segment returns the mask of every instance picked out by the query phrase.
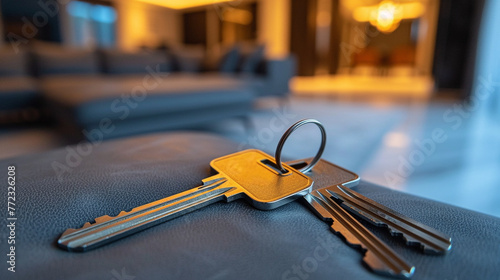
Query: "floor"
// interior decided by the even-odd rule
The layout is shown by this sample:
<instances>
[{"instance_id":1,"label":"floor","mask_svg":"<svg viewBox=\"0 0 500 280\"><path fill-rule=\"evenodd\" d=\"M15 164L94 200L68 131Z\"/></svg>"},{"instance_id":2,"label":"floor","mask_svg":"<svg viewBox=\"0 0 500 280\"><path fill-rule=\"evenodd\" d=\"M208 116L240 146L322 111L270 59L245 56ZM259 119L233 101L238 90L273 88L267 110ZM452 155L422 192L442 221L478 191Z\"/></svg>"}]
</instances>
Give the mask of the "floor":
<instances>
[{"instance_id":1,"label":"floor","mask_svg":"<svg viewBox=\"0 0 500 280\"><path fill-rule=\"evenodd\" d=\"M277 144L283 132L296 121L303 118L314 118L319 120L325 125L328 136L328 143L323 158L356 172L364 180L416 195L500 217L500 123L499 118L493 119L480 110L454 102L409 103L401 104L344 102L327 98L293 97L285 109L267 103L261 106L261 110L253 114L252 121L255 128L253 132L245 133L240 124L233 122L213 129L240 143L241 147L250 146L260 148L273 155ZM290 137L283 151L284 156L290 159L306 158L314 155L320 143L320 133L315 126L304 126Z\"/></svg>"},{"instance_id":2,"label":"floor","mask_svg":"<svg viewBox=\"0 0 500 280\"><path fill-rule=\"evenodd\" d=\"M405 192L500 217L500 167L500 121L492 119L483 110L453 102L410 102L395 104L384 102L343 101L326 97L310 97L294 96L284 106L275 100L260 103L258 109L250 118L253 129L245 129L240 120L229 120L205 129L229 138L240 144L241 149L255 147L273 154L283 132L296 121L303 118L314 118L320 120L327 129L328 141L323 158L358 173L362 179ZM31 129L15 131L0 131L0 158L38 152L65 145L57 137L56 133L46 129ZM283 156L287 159L307 158L315 154L320 142L320 133L315 126L304 126L290 137L283 151ZM32 141L20 141L27 135Z\"/></svg>"}]
</instances>

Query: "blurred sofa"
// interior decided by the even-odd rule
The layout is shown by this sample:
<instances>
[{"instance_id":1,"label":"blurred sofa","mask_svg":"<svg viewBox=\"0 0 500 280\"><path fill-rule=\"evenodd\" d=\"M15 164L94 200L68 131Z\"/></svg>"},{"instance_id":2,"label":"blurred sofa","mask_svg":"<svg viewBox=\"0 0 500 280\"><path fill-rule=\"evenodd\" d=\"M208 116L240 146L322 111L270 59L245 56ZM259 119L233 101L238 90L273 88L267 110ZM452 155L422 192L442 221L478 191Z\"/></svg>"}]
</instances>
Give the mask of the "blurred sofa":
<instances>
[{"instance_id":1,"label":"blurred sofa","mask_svg":"<svg viewBox=\"0 0 500 280\"><path fill-rule=\"evenodd\" d=\"M30 121L37 119L40 105L40 94L37 79L32 76L29 70L29 57L27 53L16 53L10 49L0 51L0 124L15 124Z\"/></svg>"},{"instance_id":2,"label":"blurred sofa","mask_svg":"<svg viewBox=\"0 0 500 280\"><path fill-rule=\"evenodd\" d=\"M35 45L28 51L16 54L3 51L0 55L0 95L2 99L1 112L20 110L32 107L45 109L67 134L75 138L86 138L90 140L113 138L158 131L188 128L231 117L244 117L250 112L256 99L265 96L284 97L289 93L288 83L295 71L294 58L275 60L265 59L263 45L245 49L238 45L227 49L211 66L207 63L202 49L186 47L173 50L150 50L133 53L116 50L99 50L71 49L58 46Z\"/></svg>"}]
</instances>

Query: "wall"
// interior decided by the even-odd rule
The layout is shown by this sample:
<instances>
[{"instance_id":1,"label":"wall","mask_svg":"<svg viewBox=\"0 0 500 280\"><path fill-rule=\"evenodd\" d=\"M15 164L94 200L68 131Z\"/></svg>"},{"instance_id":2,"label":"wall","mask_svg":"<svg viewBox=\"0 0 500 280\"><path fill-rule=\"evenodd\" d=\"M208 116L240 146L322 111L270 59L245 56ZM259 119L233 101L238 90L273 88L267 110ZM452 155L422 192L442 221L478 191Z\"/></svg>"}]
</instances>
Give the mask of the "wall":
<instances>
[{"instance_id":1,"label":"wall","mask_svg":"<svg viewBox=\"0 0 500 280\"><path fill-rule=\"evenodd\" d=\"M500 55L497 48L500 44L500 15L500 1L492 0L487 0L485 4L479 35L478 45L473 77L473 86L469 88L471 101L471 111L478 110L486 115L494 117L496 124L500 124L500 67Z\"/></svg>"},{"instance_id":2,"label":"wall","mask_svg":"<svg viewBox=\"0 0 500 280\"><path fill-rule=\"evenodd\" d=\"M290 17L291 17L289 30L290 34L290 49L297 59L297 74L300 76L312 76L315 72L317 59L316 50L317 24L316 15L318 6L316 0L295 0L291 5Z\"/></svg>"},{"instance_id":3,"label":"wall","mask_svg":"<svg viewBox=\"0 0 500 280\"><path fill-rule=\"evenodd\" d=\"M163 41L176 46L182 43L182 11L178 11L133 0L112 0L117 10L117 39L119 48L132 51L137 49L142 45L155 47ZM259 15L258 22L258 40L267 46L267 55L271 57L282 57L288 55L289 51L290 31L290 0L256 0L259 5L258 11ZM66 9L62 6L60 14L57 18L61 20L60 31L63 43L69 45L68 32L70 32ZM206 7L212 17L218 16L214 13L216 6L210 5ZM34 7L35 11L39 10L36 0L30 0ZM239 2L248 0L236 0L231 5L237 6ZM9 1L18 1L16 0L6 0Z\"/></svg>"},{"instance_id":4,"label":"wall","mask_svg":"<svg viewBox=\"0 0 500 280\"><path fill-rule=\"evenodd\" d=\"M112 0L113 4L116 9L117 15L116 34L117 32L117 48L129 51L139 50L141 46L156 47L163 43L170 45L180 45L182 37L182 26L181 15L179 11L174 10L133 0ZM61 31L63 38L64 45L72 45L69 34L71 31L67 11L63 7L60 18L63 23L61 27Z\"/></svg>"},{"instance_id":5,"label":"wall","mask_svg":"<svg viewBox=\"0 0 500 280\"><path fill-rule=\"evenodd\" d=\"M1 5L0 8L0 33L2 37L1 39L0 37L0 47L3 47L4 43L5 44L3 36L4 32L3 27L3 23L2 14Z\"/></svg>"},{"instance_id":6,"label":"wall","mask_svg":"<svg viewBox=\"0 0 500 280\"><path fill-rule=\"evenodd\" d=\"M266 45L266 56L273 58L279 58L289 55L290 51L290 26L291 0L235 0L232 2L222 3L180 11L179 14L189 11L190 12L205 10L207 11L207 29L215 31L207 33L207 46L209 52L217 53L220 51L219 40L219 30L221 18L221 12L226 8L235 8L244 3L249 3L256 2L258 6L257 9L257 41ZM178 32L182 35L182 21L178 19L179 27ZM182 36L178 36L180 42Z\"/></svg>"},{"instance_id":7,"label":"wall","mask_svg":"<svg viewBox=\"0 0 500 280\"><path fill-rule=\"evenodd\" d=\"M179 11L131 0L112 0L117 11L117 35L118 47L125 50L132 51L139 49L142 45L153 47L165 42L171 45L180 45L182 42L183 27L182 20L182 13L185 11ZM289 52L290 30L290 10L291 0L256 0L258 3L258 41L265 44L267 48L266 53L269 57L277 58L287 56ZM216 12L217 6L213 5L209 5L206 7L195 8L189 10L196 10L207 9L211 24L217 26L214 20L218 16ZM68 25L64 15L61 14L63 41L67 43L64 39L65 35L68 31ZM240 2L254 2L249 0L236 0L227 5L236 7ZM217 41L217 36L212 39L209 35L208 42L209 47Z\"/></svg>"},{"instance_id":8,"label":"wall","mask_svg":"<svg viewBox=\"0 0 500 280\"><path fill-rule=\"evenodd\" d=\"M182 38L182 21L180 12L166 8L136 1L113 0L118 14L117 34L118 44L121 49L133 51L144 45L145 46L154 47L164 43L171 45L177 45L181 44Z\"/></svg>"},{"instance_id":9,"label":"wall","mask_svg":"<svg viewBox=\"0 0 500 280\"><path fill-rule=\"evenodd\" d=\"M259 16L259 20L257 28L258 32L258 41L266 44L266 56L273 58L280 58L288 55L290 50L290 32L291 0L260 0L258 10Z\"/></svg>"},{"instance_id":10,"label":"wall","mask_svg":"<svg viewBox=\"0 0 500 280\"><path fill-rule=\"evenodd\" d=\"M197 11L205 9L207 12L207 30L218 30L220 25L221 15L221 11L225 8L235 8L244 3L249 3L256 2L258 6L257 9L257 41L266 45L266 56L273 58L278 58L287 56L290 52L290 28L291 0L234 0L233 2L221 3L197 8L189 9L189 11ZM213 49L218 49L219 36L218 32L210 32L207 37L207 44L209 52Z\"/></svg>"},{"instance_id":11,"label":"wall","mask_svg":"<svg viewBox=\"0 0 500 280\"><path fill-rule=\"evenodd\" d=\"M398 28L392 32L387 34L380 32L377 36L373 36L368 42L367 47L373 47L380 51L385 55L389 54L396 49L400 47L411 45L413 44L411 37L412 21L408 20L400 21L400 24Z\"/></svg>"},{"instance_id":12,"label":"wall","mask_svg":"<svg viewBox=\"0 0 500 280\"><path fill-rule=\"evenodd\" d=\"M0 7L2 11L2 19L4 20L3 31L7 32L11 32L17 36L16 42L22 42L23 45L27 44L29 40L34 39L55 42L61 42L60 25L60 21L57 12L53 13L51 6L57 2L53 1L25 0L0 0ZM58 0L64 2L69 0Z\"/></svg>"},{"instance_id":13,"label":"wall","mask_svg":"<svg viewBox=\"0 0 500 280\"><path fill-rule=\"evenodd\" d=\"M477 0L473 1L467 0L440 0L438 22L434 52L433 71L437 89L444 90L460 91L466 87L470 74L470 65L469 58L473 58L477 40L477 35L479 32L479 23L481 19L481 13L485 0Z\"/></svg>"},{"instance_id":14,"label":"wall","mask_svg":"<svg viewBox=\"0 0 500 280\"><path fill-rule=\"evenodd\" d=\"M419 21L418 34L418 42L416 52L416 67L419 74L426 75L432 75L432 65L433 65L436 36L439 10L439 1L428 1L426 5L426 11L420 19Z\"/></svg>"}]
</instances>

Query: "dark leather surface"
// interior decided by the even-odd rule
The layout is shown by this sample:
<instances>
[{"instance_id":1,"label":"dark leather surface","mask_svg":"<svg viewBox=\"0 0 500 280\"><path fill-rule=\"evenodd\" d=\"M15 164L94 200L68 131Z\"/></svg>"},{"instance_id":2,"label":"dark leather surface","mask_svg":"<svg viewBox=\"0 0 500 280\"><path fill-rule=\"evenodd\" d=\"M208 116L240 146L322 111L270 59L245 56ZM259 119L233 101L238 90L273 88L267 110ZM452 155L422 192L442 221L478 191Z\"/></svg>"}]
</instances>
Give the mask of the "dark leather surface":
<instances>
[{"instance_id":1,"label":"dark leather surface","mask_svg":"<svg viewBox=\"0 0 500 280\"><path fill-rule=\"evenodd\" d=\"M213 158L237 151L238 144L212 135L189 133L155 135L101 143L91 148L80 146L81 157L74 157L75 146L40 154L0 161L1 181L6 182L7 165L16 165L17 175L17 211L18 223L16 244L17 256L16 273L7 272L5 262L0 273L0 279L329 279L385 279L368 271L361 264L361 254L345 244L302 203L296 201L272 211L256 210L243 201L215 204L92 251L84 253L69 253L58 248L55 241L67 227L77 227L102 215L112 215L198 185L202 179L210 175L209 163ZM429 256L404 246L402 240L390 237L385 230L377 229L373 231L417 268L413 279L497 279L500 269L500 219L362 182L355 190L410 217L434 227L453 236L453 249L447 256ZM0 251L5 261L7 229L2 225ZM58 177L52 167L55 162L67 165L67 172ZM6 211L1 211L0 220L5 221ZM293 274L300 267L300 274Z\"/></svg>"}]
</instances>

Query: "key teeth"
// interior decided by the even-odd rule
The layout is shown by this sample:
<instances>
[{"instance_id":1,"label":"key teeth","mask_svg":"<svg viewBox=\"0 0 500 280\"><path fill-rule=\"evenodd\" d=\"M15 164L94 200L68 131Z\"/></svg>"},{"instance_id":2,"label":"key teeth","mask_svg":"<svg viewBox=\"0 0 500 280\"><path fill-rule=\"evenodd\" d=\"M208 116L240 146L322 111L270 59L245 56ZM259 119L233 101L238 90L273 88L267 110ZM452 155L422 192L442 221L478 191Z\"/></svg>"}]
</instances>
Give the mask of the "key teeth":
<instances>
[{"instance_id":1,"label":"key teeth","mask_svg":"<svg viewBox=\"0 0 500 280\"><path fill-rule=\"evenodd\" d=\"M97 218L95 218L95 223L101 223L109 220L110 219L112 218L108 215L105 215Z\"/></svg>"},{"instance_id":2,"label":"key teeth","mask_svg":"<svg viewBox=\"0 0 500 280\"><path fill-rule=\"evenodd\" d=\"M341 206L349 212L363 219L368 221L372 224L378 227L383 228L387 228L392 236L398 237L402 237L404 239L407 246L415 247L422 251L424 254L437 255L441 254L445 254L451 250L451 238L448 238L448 246L435 247L426 243L413 238L378 219L373 215L362 210L346 201L342 196L335 192L327 189L328 193L335 197L338 204L339 202ZM346 196L352 197L356 200L364 200L356 198L349 193L356 193L342 186L337 186L348 195ZM444 234L439 234L442 236ZM366 203L370 203L369 201Z\"/></svg>"},{"instance_id":3,"label":"key teeth","mask_svg":"<svg viewBox=\"0 0 500 280\"><path fill-rule=\"evenodd\" d=\"M108 215L105 215L94 219L94 221L93 223L89 222L84 223L84 225L77 229L71 228L67 229L62 235L63 236L74 232L78 230L87 228L93 225L105 222L111 219L112 219L112 217ZM122 211L118 216L125 214L127 212Z\"/></svg>"},{"instance_id":4,"label":"key teeth","mask_svg":"<svg viewBox=\"0 0 500 280\"><path fill-rule=\"evenodd\" d=\"M92 223L92 225L97 223L101 223L106 222L114 218L121 217L129 213L130 212L125 211L121 211L118 215L114 216L113 217L108 215L104 215L95 219L94 223Z\"/></svg>"},{"instance_id":5,"label":"key teeth","mask_svg":"<svg viewBox=\"0 0 500 280\"><path fill-rule=\"evenodd\" d=\"M419 249L423 252L427 254L438 254L441 252L438 250L432 249L431 247L425 244L420 241L410 237L398 231L394 230L390 227L389 226L389 230L392 236L402 237L405 242L406 246L414 247Z\"/></svg>"},{"instance_id":6,"label":"key teeth","mask_svg":"<svg viewBox=\"0 0 500 280\"><path fill-rule=\"evenodd\" d=\"M443 250L437 249L407 235L389 226L386 226L390 232L391 236L400 237L402 237L405 242L406 245L412 247L418 248L420 250L425 254L432 255L440 255L445 254L450 251L451 247L451 239L449 240L450 244L448 248L444 248Z\"/></svg>"},{"instance_id":7,"label":"key teeth","mask_svg":"<svg viewBox=\"0 0 500 280\"><path fill-rule=\"evenodd\" d=\"M336 235L350 247L360 251L363 253L367 252L366 251L366 249L362 244L361 245L357 239L350 235L347 235L347 236L341 232L336 230L333 225L330 228L331 231ZM334 221L334 223L336 222L338 221Z\"/></svg>"}]
</instances>

